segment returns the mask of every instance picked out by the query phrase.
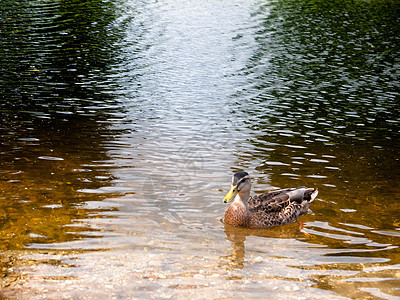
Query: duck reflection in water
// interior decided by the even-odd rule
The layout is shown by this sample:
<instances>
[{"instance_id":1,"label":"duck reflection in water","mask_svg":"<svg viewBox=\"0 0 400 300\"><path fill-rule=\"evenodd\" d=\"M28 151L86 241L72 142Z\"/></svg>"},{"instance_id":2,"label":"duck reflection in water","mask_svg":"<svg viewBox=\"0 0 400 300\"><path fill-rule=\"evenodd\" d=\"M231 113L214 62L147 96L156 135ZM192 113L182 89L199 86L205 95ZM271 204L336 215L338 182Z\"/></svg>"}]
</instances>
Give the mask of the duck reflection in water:
<instances>
[{"instance_id":1,"label":"duck reflection in water","mask_svg":"<svg viewBox=\"0 0 400 300\"><path fill-rule=\"evenodd\" d=\"M265 244L266 249L270 249L270 244L279 239L297 239L300 235L304 236L296 229L298 225L294 224L280 227L272 228L270 230L260 229L254 229L235 227L225 223L224 228L227 240L231 242L231 247L228 254L220 257L220 267L228 270L243 269L246 263L246 248L245 243L247 238L257 238L256 245Z\"/></svg>"}]
</instances>

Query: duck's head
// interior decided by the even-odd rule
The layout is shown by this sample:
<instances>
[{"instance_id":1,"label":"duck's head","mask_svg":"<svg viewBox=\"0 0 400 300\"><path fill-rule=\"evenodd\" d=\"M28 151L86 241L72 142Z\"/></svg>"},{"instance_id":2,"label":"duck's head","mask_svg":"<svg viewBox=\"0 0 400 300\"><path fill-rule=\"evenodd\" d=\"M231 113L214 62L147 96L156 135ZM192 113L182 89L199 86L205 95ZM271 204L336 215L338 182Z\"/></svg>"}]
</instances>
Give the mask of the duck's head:
<instances>
[{"instance_id":1,"label":"duck's head","mask_svg":"<svg viewBox=\"0 0 400 300\"><path fill-rule=\"evenodd\" d=\"M230 190L223 200L224 203L228 203L231 202L239 193L239 196L249 194L251 187L251 183L249 174L246 172L238 172L234 174L232 178L232 182Z\"/></svg>"}]
</instances>

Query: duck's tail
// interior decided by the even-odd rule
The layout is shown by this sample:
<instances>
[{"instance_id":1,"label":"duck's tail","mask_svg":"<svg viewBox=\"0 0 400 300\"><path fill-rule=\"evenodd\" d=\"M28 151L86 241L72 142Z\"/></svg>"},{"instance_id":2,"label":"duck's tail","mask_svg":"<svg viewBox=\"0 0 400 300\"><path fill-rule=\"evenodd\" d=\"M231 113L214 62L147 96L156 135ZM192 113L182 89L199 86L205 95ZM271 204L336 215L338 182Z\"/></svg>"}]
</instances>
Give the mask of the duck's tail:
<instances>
[{"instance_id":1,"label":"duck's tail","mask_svg":"<svg viewBox=\"0 0 400 300\"><path fill-rule=\"evenodd\" d=\"M303 199L309 202L310 203L317 197L318 193L318 189L316 188L306 188L305 192L304 193Z\"/></svg>"},{"instance_id":2,"label":"duck's tail","mask_svg":"<svg viewBox=\"0 0 400 300\"><path fill-rule=\"evenodd\" d=\"M318 189L316 188L306 188L304 192L302 205L300 215L301 215L305 214L309 207L312 201L317 197L318 193Z\"/></svg>"}]
</instances>

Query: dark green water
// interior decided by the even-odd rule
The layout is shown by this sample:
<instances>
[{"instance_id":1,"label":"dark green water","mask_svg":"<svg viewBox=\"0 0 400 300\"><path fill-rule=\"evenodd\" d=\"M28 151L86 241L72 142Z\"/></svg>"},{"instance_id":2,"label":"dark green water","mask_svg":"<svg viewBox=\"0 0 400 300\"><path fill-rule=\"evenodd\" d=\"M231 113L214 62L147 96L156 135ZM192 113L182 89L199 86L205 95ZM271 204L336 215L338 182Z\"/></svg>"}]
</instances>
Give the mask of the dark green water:
<instances>
[{"instance_id":1,"label":"dark green water","mask_svg":"<svg viewBox=\"0 0 400 300\"><path fill-rule=\"evenodd\" d=\"M396 299L400 297L400 163L399 159L400 139L400 4L396 1L181 1L6 1L0 4L0 271L0 296L23 299L48 298L227 298L317 299L324 298ZM226 207L222 202L233 172L243 169L250 173L255 194L280 187L305 185L319 188L320 193L307 215L300 217L310 238L299 232L297 223L268 230L251 230L226 227L221 221Z\"/></svg>"}]
</instances>

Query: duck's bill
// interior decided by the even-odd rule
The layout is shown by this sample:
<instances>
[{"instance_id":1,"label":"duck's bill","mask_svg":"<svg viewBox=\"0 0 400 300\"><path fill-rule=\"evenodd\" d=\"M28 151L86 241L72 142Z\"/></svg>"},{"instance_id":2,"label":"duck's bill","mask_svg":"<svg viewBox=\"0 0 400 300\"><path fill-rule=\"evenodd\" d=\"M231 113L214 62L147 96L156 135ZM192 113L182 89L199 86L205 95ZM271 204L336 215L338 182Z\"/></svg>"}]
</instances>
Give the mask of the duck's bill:
<instances>
[{"instance_id":1,"label":"duck's bill","mask_svg":"<svg viewBox=\"0 0 400 300\"><path fill-rule=\"evenodd\" d=\"M231 185L231 189L230 190L224 198L223 201L224 203L228 203L232 201L236 196L238 192L237 186L235 186Z\"/></svg>"}]
</instances>

